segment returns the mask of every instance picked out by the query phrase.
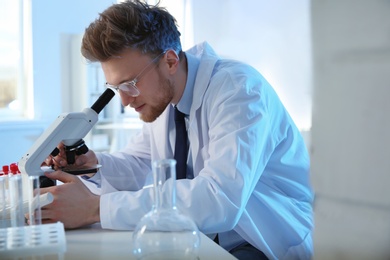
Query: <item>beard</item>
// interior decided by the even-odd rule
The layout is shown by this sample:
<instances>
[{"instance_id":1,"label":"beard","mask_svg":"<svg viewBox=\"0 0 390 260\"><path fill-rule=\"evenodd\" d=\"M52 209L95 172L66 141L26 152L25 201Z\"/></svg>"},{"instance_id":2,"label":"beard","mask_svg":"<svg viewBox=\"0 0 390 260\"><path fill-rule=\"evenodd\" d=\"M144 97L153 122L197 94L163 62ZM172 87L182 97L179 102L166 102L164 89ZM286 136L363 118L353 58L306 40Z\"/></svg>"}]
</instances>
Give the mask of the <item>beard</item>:
<instances>
[{"instance_id":1,"label":"beard","mask_svg":"<svg viewBox=\"0 0 390 260\"><path fill-rule=\"evenodd\" d=\"M144 113L145 114L140 114L140 119L144 121L145 122L152 122L156 120L165 110L168 105L169 105L173 98L174 92L174 86L172 82L168 79L164 79L159 70L157 68L160 85L159 91L156 94L157 103L154 105L149 106L149 110Z\"/></svg>"}]
</instances>

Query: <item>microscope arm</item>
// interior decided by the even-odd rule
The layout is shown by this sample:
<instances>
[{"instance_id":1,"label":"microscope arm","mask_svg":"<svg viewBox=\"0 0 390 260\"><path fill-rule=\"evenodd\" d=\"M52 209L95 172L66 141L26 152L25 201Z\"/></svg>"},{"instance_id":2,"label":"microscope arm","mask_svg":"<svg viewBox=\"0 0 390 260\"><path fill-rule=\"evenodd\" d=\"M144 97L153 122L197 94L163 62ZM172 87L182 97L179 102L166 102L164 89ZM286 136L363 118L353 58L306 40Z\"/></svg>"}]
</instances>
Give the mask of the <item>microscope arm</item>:
<instances>
[{"instance_id":1,"label":"microscope arm","mask_svg":"<svg viewBox=\"0 0 390 260\"><path fill-rule=\"evenodd\" d=\"M64 113L57 117L57 118L44 132L36 141L30 149L21 159L18 164L20 172L33 176L40 176L44 173L41 167L42 164L45 160L62 141L65 146L73 146L86 136L98 120L98 114L112 98L116 94L112 89L107 89L92 106L91 108L85 108L82 112Z\"/></svg>"}]
</instances>

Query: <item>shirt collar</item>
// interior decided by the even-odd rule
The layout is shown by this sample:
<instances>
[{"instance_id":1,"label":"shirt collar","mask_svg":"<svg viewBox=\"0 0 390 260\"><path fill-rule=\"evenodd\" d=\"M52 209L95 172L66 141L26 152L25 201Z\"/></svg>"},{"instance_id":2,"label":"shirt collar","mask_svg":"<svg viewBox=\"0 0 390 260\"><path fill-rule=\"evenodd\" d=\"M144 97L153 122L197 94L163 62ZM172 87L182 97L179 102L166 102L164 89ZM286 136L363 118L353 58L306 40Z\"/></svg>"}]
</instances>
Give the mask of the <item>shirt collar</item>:
<instances>
[{"instance_id":1,"label":"shirt collar","mask_svg":"<svg viewBox=\"0 0 390 260\"><path fill-rule=\"evenodd\" d=\"M187 59L187 66L188 70L186 83L184 91L182 96L177 105L177 107L181 112L186 114L187 116L188 114L189 116L193 98L193 93L195 82L196 76L200 62L200 59L191 54L190 54L186 52L185 54Z\"/></svg>"}]
</instances>

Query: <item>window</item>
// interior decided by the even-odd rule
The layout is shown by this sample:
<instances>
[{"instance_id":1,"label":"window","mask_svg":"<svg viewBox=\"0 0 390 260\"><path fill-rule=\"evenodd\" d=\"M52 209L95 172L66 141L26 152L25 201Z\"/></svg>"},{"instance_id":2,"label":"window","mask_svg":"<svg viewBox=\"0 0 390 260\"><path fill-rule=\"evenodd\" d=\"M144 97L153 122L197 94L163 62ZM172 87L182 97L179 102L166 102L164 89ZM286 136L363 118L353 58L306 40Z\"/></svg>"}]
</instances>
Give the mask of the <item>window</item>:
<instances>
[{"instance_id":1,"label":"window","mask_svg":"<svg viewBox=\"0 0 390 260\"><path fill-rule=\"evenodd\" d=\"M25 0L0 0L0 91L0 120L6 120L12 118L32 117L32 113L26 112L33 110L28 108L32 105L32 101L26 100L32 90L29 83L31 79L29 75L31 72L31 41L30 2Z\"/></svg>"}]
</instances>

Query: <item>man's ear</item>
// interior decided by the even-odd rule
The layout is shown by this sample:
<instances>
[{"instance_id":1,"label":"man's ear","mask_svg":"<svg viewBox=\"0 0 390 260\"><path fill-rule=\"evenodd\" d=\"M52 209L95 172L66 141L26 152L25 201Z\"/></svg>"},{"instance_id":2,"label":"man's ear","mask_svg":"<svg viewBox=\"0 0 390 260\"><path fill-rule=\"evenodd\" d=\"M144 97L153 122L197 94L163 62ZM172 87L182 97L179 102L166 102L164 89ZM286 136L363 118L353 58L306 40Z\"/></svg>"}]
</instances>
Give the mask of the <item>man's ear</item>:
<instances>
[{"instance_id":1,"label":"man's ear","mask_svg":"<svg viewBox=\"0 0 390 260\"><path fill-rule=\"evenodd\" d=\"M177 53L173 50L167 50L165 54L165 58L171 72L175 72L178 69L179 65L179 57Z\"/></svg>"}]
</instances>

